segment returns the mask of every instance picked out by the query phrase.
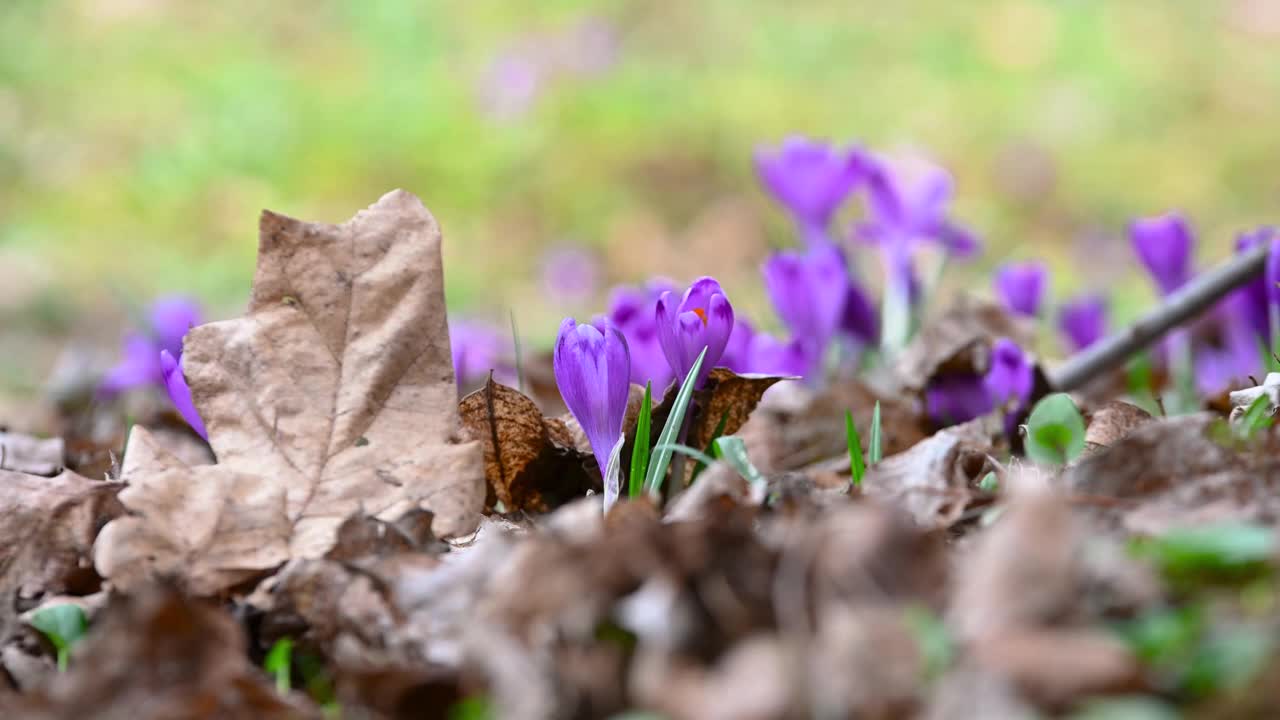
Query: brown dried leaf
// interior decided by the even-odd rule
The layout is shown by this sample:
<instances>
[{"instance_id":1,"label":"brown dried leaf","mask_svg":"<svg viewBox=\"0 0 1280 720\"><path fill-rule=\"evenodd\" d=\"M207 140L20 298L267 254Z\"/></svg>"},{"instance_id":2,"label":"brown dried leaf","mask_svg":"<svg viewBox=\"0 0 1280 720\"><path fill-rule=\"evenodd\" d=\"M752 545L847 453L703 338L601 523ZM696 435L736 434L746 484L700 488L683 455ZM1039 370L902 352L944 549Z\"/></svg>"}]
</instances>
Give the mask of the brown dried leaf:
<instances>
[{"instance_id":1,"label":"brown dried leaf","mask_svg":"<svg viewBox=\"0 0 1280 720\"><path fill-rule=\"evenodd\" d=\"M4 471L0 471L0 639L8 638L17 623L17 615L38 605L43 599L55 595L88 595L97 591L101 581L91 564L91 550L98 532L107 521L124 511L116 496L122 485L90 480L68 471L51 478Z\"/></svg>"},{"instance_id":2,"label":"brown dried leaf","mask_svg":"<svg viewBox=\"0 0 1280 720\"><path fill-rule=\"evenodd\" d=\"M1008 337L1024 348L1031 346L1035 332L1034 323L1025 318L1015 317L997 304L962 294L945 313L927 322L896 360L895 373L906 390L921 390L935 375L956 372L980 372L988 367L991 344L1000 337Z\"/></svg>"},{"instance_id":3,"label":"brown dried leaf","mask_svg":"<svg viewBox=\"0 0 1280 720\"><path fill-rule=\"evenodd\" d=\"M687 444L700 450L708 446L723 419L722 435L733 435L745 424L766 391L784 378L776 376L749 375L740 376L725 368L714 368L709 375L706 387L698 393L696 411L691 421ZM674 404L674 392L670 400Z\"/></svg>"},{"instance_id":4,"label":"brown dried leaf","mask_svg":"<svg viewBox=\"0 0 1280 720\"><path fill-rule=\"evenodd\" d=\"M478 443L460 442L454 380L446 325L438 225L418 200L404 191L393 191L343 225L312 224L265 212L261 218L259 261L249 308L245 317L196 327L185 339L183 366L219 464L185 469L166 459L160 472L130 474L131 489L121 499L135 514L109 526L96 551L100 570L114 579L122 575L130 582L160 573L182 571L205 593L294 557L320 557L332 546L338 525L354 512L392 520L414 507L433 511L440 536L454 536L474 530L483 505L483 455Z\"/></svg>"},{"instance_id":5,"label":"brown dried leaf","mask_svg":"<svg viewBox=\"0 0 1280 720\"><path fill-rule=\"evenodd\" d=\"M1199 414L1149 421L1105 449L1066 470L1061 481L1072 493L1089 498L1094 515L1136 534L1159 534L1175 528L1231 521L1271 521L1280 516L1280 453L1276 452L1280 436L1274 427L1247 442L1236 440L1220 417L1214 414Z\"/></svg>"},{"instance_id":6,"label":"brown dried leaf","mask_svg":"<svg viewBox=\"0 0 1280 720\"><path fill-rule=\"evenodd\" d=\"M1085 436L1085 442L1100 446L1109 446L1122 439L1138 428L1153 420L1151 414L1139 407L1127 402L1116 400L1107 403L1091 414Z\"/></svg>"},{"instance_id":7,"label":"brown dried leaf","mask_svg":"<svg viewBox=\"0 0 1280 720\"><path fill-rule=\"evenodd\" d=\"M599 480L586 470L594 463L591 454L578 451L572 435L561 420L545 418L534 402L518 390L496 383L490 378L485 387L464 397L458 406L463 425L472 439L479 441L484 449L485 473L492 499L501 502L507 512L520 510L545 512L600 486Z\"/></svg>"},{"instance_id":8,"label":"brown dried leaf","mask_svg":"<svg viewBox=\"0 0 1280 720\"><path fill-rule=\"evenodd\" d=\"M43 720L93 718L104 720L238 720L319 718L319 711L299 696L282 697L249 662L241 629L226 612L200 605L172 590L153 588L132 597L120 596L108 607L73 656L69 673L59 674L49 686L22 699L5 716Z\"/></svg>"},{"instance_id":9,"label":"brown dried leaf","mask_svg":"<svg viewBox=\"0 0 1280 720\"><path fill-rule=\"evenodd\" d=\"M942 430L901 453L884 458L880 463L869 468L863 482L863 491L870 497L878 497L901 507L921 526L933 528L948 527L960 519L975 496L976 485L985 474L996 467L990 455L994 452L993 437L999 433L998 420L988 416Z\"/></svg>"},{"instance_id":10,"label":"brown dried leaf","mask_svg":"<svg viewBox=\"0 0 1280 720\"><path fill-rule=\"evenodd\" d=\"M45 439L18 433L0 432L0 469L37 475L50 476L56 475L64 466L64 447L63 440L57 437Z\"/></svg>"},{"instance_id":11,"label":"brown dried leaf","mask_svg":"<svg viewBox=\"0 0 1280 720\"><path fill-rule=\"evenodd\" d=\"M865 443L869 437L871 421L876 401L881 403L882 450L886 457L905 451L926 437L919 414L912 406L895 399L881 396L858 380L844 380L816 393L798 383L785 383L774 388L763 400L739 433L743 438L753 462L762 473L800 469L820 461L843 455L847 458L847 441L844 423L844 412L851 411L857 428Z\"/></svg>"}]
</instances>

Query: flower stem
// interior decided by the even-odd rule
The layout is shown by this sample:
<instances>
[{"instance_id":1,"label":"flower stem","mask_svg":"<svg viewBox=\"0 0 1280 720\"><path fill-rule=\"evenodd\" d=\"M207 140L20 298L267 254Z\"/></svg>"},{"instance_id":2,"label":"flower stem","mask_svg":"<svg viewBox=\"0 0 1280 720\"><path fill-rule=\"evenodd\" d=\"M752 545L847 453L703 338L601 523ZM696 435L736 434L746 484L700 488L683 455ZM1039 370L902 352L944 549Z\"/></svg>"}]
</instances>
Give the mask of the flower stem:
<instances>
[{"instance_id":1,"label":"flower stem","mask_svg":"<svg viewBox=\"0 0 1280 720\"><path fill-rule=\"evenodd\" d=\"M684 475L686 456L682 453L677 453L672 460L671 471L671 481L669 485L671 492L669 497L673 498L684 490ZM693 413L686 411L677 438L677 443L685 446L691 423Z\"/></svg>"}]
</instances>

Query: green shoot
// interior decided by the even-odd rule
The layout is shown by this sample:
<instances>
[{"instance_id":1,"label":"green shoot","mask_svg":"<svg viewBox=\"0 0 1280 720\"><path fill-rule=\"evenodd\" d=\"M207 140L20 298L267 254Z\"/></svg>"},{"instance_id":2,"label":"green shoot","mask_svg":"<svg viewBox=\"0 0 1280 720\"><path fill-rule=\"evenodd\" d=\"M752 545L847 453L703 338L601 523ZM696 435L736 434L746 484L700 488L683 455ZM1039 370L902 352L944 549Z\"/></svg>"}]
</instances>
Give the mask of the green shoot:
<instances>
[{"instance_id":1,"label":"green shoot","mask_svg":"<svg viewBox=\"0 0 1280 720\"><path fill-rule=\"evenodd\" d=\"M655 452L661 449L682 454L700 463L705 466L715 462L715 458L704 452L683 444L675 443L658 445L654 448Z\"/></svg>"},{"instance_id":2,"label":"green shoot","mask_svg":"<svg viewBox=\"0 0 1280 720\"><path fill-rule=\"evenodd\" d=\"M483 696L471 696L462 699L452 705L446 713L447 720L489 720L495 716L494 711L488 699Z\"/></svg>"},{"instance_id":3,"label":"green shoot","mask_svg":"<svg viewBox=\"0 0 1280 720\"><path fill-rule=\"evenodd\" d=\"M637 421L630 467L628 497L633 498L639 497L643 491L644 479L649 464L650 450L649 443L652 418L652 399L651 381L646 383L645 392L642 404Z\"/></svg>"},{"instance_id":4,"label":"green shoot","mask_svg":"<svg viewBox=\"0 0 1280 720\"><path fill-rule=\"evenodd\" d=\"M705 359L706 349L704 348L680 386L673 407L659 438L645 481L645 492L656 499L660 492L662 483L671 460L672 452L669 446L675 443L676 438L683 424L686 412L692 399L695 381Z\"/></svg>"},{"instance_id":5,"label":"green shoot","mask_svg":"<svg viewBox=\"0 0 1280 720\"><path fill-rule=\"evenodd\" d=\"M292 654L294 643L292 638L284 637L275 642L265 657L263 666L265 671L274 676L277 690L281 695L288 694L291 690Z\"/></svg>"},{"instance_id":6,"label":"green shoot","mask_svg":"<svg viewBox=\"0 0 1280 720\"><path fill-rule=\"evenodd\" d=\"M1252 437L1258 432L1271 426L1274 420L1271 414L1270 399L1267 394L1263 393L1251 403L1239 420L1235 428L1238 436L1242 439L1248 439Z\"/></svg>"},{"instance_id":7,"label":"green shoot","mask_svg":"<svg viewBox=\"0 0 1280 720\"><path fill-rule=\"evenodd\" d=\"M993 471L987 473L979 482L978 486L980 490L990 493L993 493L997 491L999 487L998 479L995 472Z\"/></svg>"},{"instance_id":8,"label":"green shoot","mask_svg":"<svg viewBox=\"0 0 1280 720\"><path fill-rule=\"evenodd\" d=\"M845 418L847 445L850 462L851 482L854 487L860 487L866 470L860 438L854 423L851 411L846 411Z\"/></svg>"},{"instance_id":9,"label":"green shoot","mask_svg":"<svg viewBox=\"0 0 1280 720\"><path fill-rule=\"evenodd\" d=\"M1272 567L1277 540L1274 532L1265 526L1239 523L1230 523L1177 530L1158 537L1136 540L1133 547L1136 554L1152 559L1168 579L1175 584L1240 583L1263 575Z\"/></svg>"},{"instance_id":10,"label":"green shoot","mask_svg":"<svg viewBox=\"0 0 1280 720\"><path fill-rule=\"evenodd\" d=\"M868 453L869 464L874 466L882 460L881 406L878 400L874 407L871 424Z\"/></svg>"},{"instance_id":11,"label":"green shoot","mask_svg":"<svg viewBox=\"0 0 1280 720\"><path fill-rule=\"evenodd\" d=\"M1038 402L1028 418L1025 448L1027 456L1037 463L1048 465L1065 465L1078 457L1084 448L1085 425L1082 416L1069 396L1064 393L1057 393L1046 396Z\"/></svg>"},{"instance_id":12,"label":"green shoot","mask_svg":"<svg viewBox=\"0 0 1280 720\"><path fill-rule=\"evenodd\" d=\"M753 485L763 486L767 482L762 473L751 463L743 440L736 436L726 436L718 439L715 444L720 456L724 458L740 475Z\"/></svg>"},{"instance_id":13,"label":"green shoot","mask_svg":"<svg viewBox=\"0 0 1280 720\"><path fill-rule=\"evenodd\" d=\"M71 604L63 604L41 609L34 613L31 620L31 625L48 638L56 650L57 665L59 672L66 672L70 651L86 632L88 625L84 611L79 606Z\"/></svg>"}]
</instances>

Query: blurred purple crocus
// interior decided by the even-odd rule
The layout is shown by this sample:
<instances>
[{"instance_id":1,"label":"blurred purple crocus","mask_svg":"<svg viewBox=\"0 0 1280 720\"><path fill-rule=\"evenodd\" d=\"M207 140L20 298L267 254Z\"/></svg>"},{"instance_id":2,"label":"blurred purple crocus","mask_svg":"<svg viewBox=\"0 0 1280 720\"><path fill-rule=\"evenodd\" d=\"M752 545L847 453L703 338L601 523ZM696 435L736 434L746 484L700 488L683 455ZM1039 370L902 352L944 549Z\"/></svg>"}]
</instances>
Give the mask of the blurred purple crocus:
<instances>
[{"instance_id":1,"label":"blurred purple crocus","mask_svg":"<svg viewBox=\"0 0 1280 720\"><path fill-rule=\"evenodd\" d=\"M476 321L456 318L449 318L450 346L456 381L460 390L485 382L490 370L494 373L495 381L509 385L514 384L516 374L512 366L509 336L496 327Z\"/></svg>"},{"instance_id":2,"label":"blurred purple crocus","mask_svg":"<svg viewBox=\"0 0 1280 720\"><path fill-rule=\"evenodd\" d=\"M748 372L790 377L802 377L810 371L811 355L800 340L782 341L767 333L757 332L753 335L750 347Z\"/></svg>"},{"instance_id":3,"label":"blurred purple crocus","mask_svg":"<svg viewBox=\"0 0 1280 720\"><path fill-rule=\"evenodd\" d=\"M732 307L718 282L710 277L703 277L696 280L686 291L677 305L673 291L664 292L658 299L656 313L659 343L677 379L685 378L705 347L706 356L694 384L696 388L702 387L710 370L719 364L734 325L734 316Z\"/></svg>"},{"instance_id":4,"label":"blurred purple crocus","mask_svg":"<svg viewBox=\"0 0 1280 720\"><path fill-rule=\"evenodd\" d=\"M601 319L599 328L592 324L579 324L567 317L560 326L553 356L554 375L565 404L584 430L605 481L605 508L610 507L619 495L617 476L610 478L609 465L614 452L621 447L623 437L622 426L627 407L630 384L630 361L626 339L607 319Z\"/></svg>"},{"instance_id":5,"label":"blurred purple crocus","mask_svg":"<svg viewBox=\"0 0 1280 720\"><path fill-rule=\"evenodd\" d=\"M1273 319L1280 304L1280 287L1276 287L1280 279L1280 234L1272 227L1261 227L1253 231L1240 234L1236 241L1236 251L1241 254L1262 243L1267 243L1270 247L1263 275L1240 288L1236 293L1243 295L1246 299L1240 301L1237 307L1242 311L1243 318L1253 330L1256 336L1264 340L1269 348L1274 334Z\"/></svg>"},{"instance_id":6,"label":"blurred purple crocus","mask_svg":"<svg viewBox=\"0 0 1280 720\"><path fill-rule=\"evenodd\" d=\"M194 431L204 440L208 441L208 436L206 428L194 405L192 394L185 378L179 362L168 350L162 350L159 355L159 362L162 373L163 382L168 395L174 407Z\"/></svg>"},{"instance_id":7,"label":"blurred purple crocus","mask_svg":"<svg viewBox=\"0 0 1280 720\"><path fill-rule=\"evenodd\" d=\"M1099 295L1089 294L1079 296L1062 304L1058 316L1058 326L1072 351L1080 351L1102 338L1106 332L1106 324L1107 306L1105 298Z\"/></svg>"},{"instance_id":8,"label":"blurred purple crocus","mask_svg":"<svg viewBox=\"0 0 1280 720\"><path fill-rule=\"evenodd\" d=\"M757 372L751 368L751 350L756 334L755 329L747 319L740 317L735 317L735 322L721 359L721 365L739 374Z\"/></svg>"},{"instance_id":9,"label":"blurred purple crocus","mask_svg":"<svg viewBox=\"0 0 1280 720\"><path fill-rule=\"evenodd\" d=\"M1189 280L1192 274L1192 257L1194 236L1186 220L1180 213L1172 212L1162 215L1134 220L1130 225L1129 232L1132 244L1140 260L1152 277L1162 295L1168 295L1178 289Z\"/></svg>"},{"instance_id":10,"label":"blurred purple crocus","mask_svg":"<svg viewBox=\"0 0 1280 720\"><path fill-rule=\"evenodd\" d=\"M1003 306L1010 312L1030 317L1038 316L1044 296L1049 273L1043 263L1042 262L1011 263L1001 266L994 275L994 284L997 296Z\"/></svg>"},{"instance_id":11,"label":"blurred purple crocus","mask_svg":"<svg viewBox=\"0 0 1280 720\"><path fill-rule=\"evenodd\" d=\"M1008 338L998 338L993 345L990 368L984 378L983 383L994 407L1005 407L1013 414L1026 407L1030 399L1034 383L1034 368L1029 359L1015 342Z\"/></svg>"},{"instance_id":12,"label":"blurred purple crocus","mask_svg":"<svg viewBox=\"0 0 1280 720\"><path fill-rule=\"evenodd\" d=\"M765 289L778 315L790 330L792 335L804 345L810 361L807 375L811 374L821 362L826 348L843 320L850 286L850 281L842 253L833 243L818 240L804 252L782 251L774 253L762 266Z\"/></svg>"},{"instance_id":13,"label":"blurred purple crocus","mask_svg":"<svg viewBox=\"0 0 1280 720\"><path fill-rule=\"evenodd\" d=\"M785 208L795 221L806 241L825 240L834 214L865 177L866 154L857 147L839 149L824 141L798 136L789 136L776 148L758 148L755 153L755 167L761 182L775 200Z\"/></svg>"},{"instance_id":14,"label":"blurred purple crocus","mask_svg":"<svg viewBox=\"0 0 1280 720\"><path fill-rule=\"evenodd\" d=\"M940 426L947 426L964 422L990 412L993 406L991 398L984 381L984 376L972 373L952 373L935 377L925 389L926 413L933 422Z\"/></svg>"},{"instance_id":15,"label":"blurred purple crocus","mask_svg":"<svg viewBox=\"0 0 1280 720\"><path fill-rule=\"evenodd\" d=\"M596 255L584 247L572 245L564 245L548 249L542 259L542 282L544 290L555 301L567 303L581 302L589 298L596 292L600 274L599 261Z\"/></svg>"},{"instance_id":16,"label":"blurred purple crocus","mask_svg":"<svg viewBox=\"0 0 1280 720\"><path fill-rule=\"evenodd\" d=\"M650 281L644 288L624 287L616 288L611 295L608 318L627 340L631 361L631 382L641 385L652 383L654 395L660 398L675 377L659 340L657 317L657 302L662 293L674 289L674 285L663 279Z\"/></svg>"},{"instance_id":17,"label":"blurred purple crocus","mask_svg":"<svg viewBox=\"0 0 1280 720\"><path fill-rule=\"evenodd\" d=\"M195 301L186 297L172 296L158 299L147 309L147 328L145 332L132 332L125 335L122 361L107 372L99 389L104 395L111 396L130 389L146 385L165 386L165 381L159 353L167 350L176 360L181 358L183 337L193 327L201 323L201 309Z\"/></svg>"}]
</instances>

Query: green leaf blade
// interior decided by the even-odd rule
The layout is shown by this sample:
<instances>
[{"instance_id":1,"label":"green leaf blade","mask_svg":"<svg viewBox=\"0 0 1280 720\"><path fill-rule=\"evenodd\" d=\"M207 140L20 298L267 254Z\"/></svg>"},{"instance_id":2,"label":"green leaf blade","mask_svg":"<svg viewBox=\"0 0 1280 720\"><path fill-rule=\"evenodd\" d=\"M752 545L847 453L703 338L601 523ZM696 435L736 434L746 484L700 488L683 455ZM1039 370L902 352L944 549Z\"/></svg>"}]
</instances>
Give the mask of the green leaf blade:
<instances>
[{"instance_id":1,"label":"green leaf blade","mask_svg":"<svg viewBox=\"0 0 1280 720\"><path fill-rule=\"evenodd\" d=\"M1045 397L1036 404L1027 420L1027 432L1024 444L1026 455L1035 462L1046 465L1064 465L1076 459L1083 452L1085 429L1083 417L1069 396L1064 393L1055 393Z\"/></svg>"},{"instance_id":2,"label":"green leaf blade","mask_svg":"<svg viewBox=\"0 0 1280 720\"><path fill-rule=\"evenodd\" d=\"M705 347L680 386L671 412L658 439L658 446L668 446L674 444L680 429L683 425L686 412L692 398L695 382L707 355ZM645 481L645 492L652 497L657 498L672 455L672 450L668 448L661 450L655 448Z\"/></svg>"},{"instance_id":3,"label":"green leaf blade","mask_svg":"<svg viewBox=\"0 0 1280 720\"><path fill-rule=\"evenodd\" d=\"M633 499L638 497L642 494L650 457L650 449L649 444L652 419L652 381L646 382L644 397L637 422L629 475L628 497Z\"/></svg>"},{"instance_id":4,"label":"green leaf blade","mask_svg":"<svg viewBox=\"0 0 1280 720\"><path fill-rule=\"evenodd\" d=\"M866 471L866 467L860 438L855 425L851 411L846 411L845 418L847 446L850 460L851 483L855 487L860 487Z\"/></svg>"},{"instance_id":5,"label":"green leaf blade","mask_svg":"<svg viewBox=\"0 0 1280 720\"><path fill-rule=\"evenodd\" d=\"M870 431L868 457L870 466L877 464L883 459L882 448L881 415L881 406L879 401L876 401L873 412Z\"/></svg>"}]
</instances>

